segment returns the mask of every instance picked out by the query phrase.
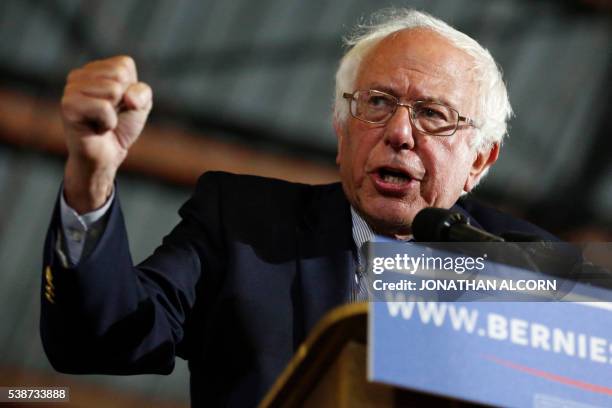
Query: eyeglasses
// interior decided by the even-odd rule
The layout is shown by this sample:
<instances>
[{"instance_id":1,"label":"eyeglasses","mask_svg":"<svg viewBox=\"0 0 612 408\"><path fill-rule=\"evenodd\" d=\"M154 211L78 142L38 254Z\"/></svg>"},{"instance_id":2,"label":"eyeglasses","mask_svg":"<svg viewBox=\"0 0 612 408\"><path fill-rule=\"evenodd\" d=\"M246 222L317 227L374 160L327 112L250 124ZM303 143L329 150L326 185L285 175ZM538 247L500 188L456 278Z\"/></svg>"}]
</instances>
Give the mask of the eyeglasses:
<instances>
[{"instance_id":1,"label":"eyeglasses","mask_svg":"<svg viewBox=\"0 0 612 408\"><path fill-rule=\"evenodd\" d=\"M349 101L351 115L361 121L373 124L384 124L391 118L400 105L409 109L411 122L416 129L428 135L441 136L452 136L457 130L462 121L468 126L477 127L471 118L459 115L458 111L441 103L426 101L416 101L411 104L402 103L397 97L377 90L358 90L353 93L344 93L343 97Z\"/></svg>"}]
</instances>

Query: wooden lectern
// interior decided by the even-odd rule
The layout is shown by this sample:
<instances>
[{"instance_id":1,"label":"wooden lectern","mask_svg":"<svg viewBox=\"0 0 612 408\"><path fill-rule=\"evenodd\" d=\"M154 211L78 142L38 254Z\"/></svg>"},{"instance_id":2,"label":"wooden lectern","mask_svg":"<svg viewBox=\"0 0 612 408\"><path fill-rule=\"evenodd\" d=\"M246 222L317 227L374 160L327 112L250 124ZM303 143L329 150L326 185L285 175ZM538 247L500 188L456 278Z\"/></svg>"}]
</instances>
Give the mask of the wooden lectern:
<instances>
[{"instance_id":1,"label":"wooden lectern","mask_svg":"<svg viewBox=\"0 0 612 408\"><path fill-rule=\"evenodd\" d=\"M376 407L400 407L423 406L461 407L478 405L457 400L450 397L428 394L418 391L403 389L385 384L369 382L367 378L367 345L368 303L358 303L341 306L331 311L318 323L259 405L262 408L297 407Z\"/></svg>"}]
</instances>

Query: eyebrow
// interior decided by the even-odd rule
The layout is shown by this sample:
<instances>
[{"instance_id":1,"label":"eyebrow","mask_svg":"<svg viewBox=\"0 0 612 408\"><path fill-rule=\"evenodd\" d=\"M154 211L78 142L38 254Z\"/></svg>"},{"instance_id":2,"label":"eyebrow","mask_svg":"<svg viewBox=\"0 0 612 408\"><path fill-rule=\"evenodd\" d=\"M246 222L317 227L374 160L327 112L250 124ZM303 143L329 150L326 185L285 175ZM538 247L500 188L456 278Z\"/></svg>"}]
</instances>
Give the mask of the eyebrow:
<instances>
[{"instance_id":1,"label":"eyebrow","mask_svg":"<svg viewBox=\"0 0 612 408\"><path fill-rule=\"evenodd\" d=\"M441 104L447 106L456 110L458 110L458 109L455 104L452 103L448 100L438 98L430 97L424 97L416 99L420 101L431 102Z\"/></svg>"},{"instance_id":2,"label":"eyebrow","mask_svg":"<svg viewBox=\"0 0 612 408\"><path fill-rule=\"evenodd\" d=\"M429 97L424 96L418 97L413 100L418 101L432 102L442 104L452 108L458 110L457 106L449 100L443 98ZM389 86L375 83L370 86L369 90L376 90L384 92L394 96L399 99L400 98L399 94L396 90Z\"/></svg>"},{"instance_id":3,"label":"eyebrow","mask_svg":"<svg viewBox=\"0 0 612 408\"><path fill-rule=\"evenodd\" d=\"M384 92L399 98L398 93L392 88L391 87L379 84L374 84L368 89L372 90L376 90Z\"/></svg>"}]
</instances>

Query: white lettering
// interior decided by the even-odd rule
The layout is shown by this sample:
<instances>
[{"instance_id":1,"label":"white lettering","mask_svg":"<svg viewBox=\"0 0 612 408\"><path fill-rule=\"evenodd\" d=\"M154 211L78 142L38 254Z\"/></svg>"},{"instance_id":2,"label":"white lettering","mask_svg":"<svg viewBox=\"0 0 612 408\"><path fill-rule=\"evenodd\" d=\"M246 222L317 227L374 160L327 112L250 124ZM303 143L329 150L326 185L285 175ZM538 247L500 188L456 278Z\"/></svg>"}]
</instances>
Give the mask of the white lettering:
<instances>
[{"instance_id":1,"label":"white lettering","mask_svg":"<svg viewBox=\"0 0 612 408\"><path fill-rule=\"evenodd\" d=\"M373 260L373 273L376 274L381 274L384 272L384 268L382 268L382 264L384 260L384 258L379 257L375 257Z\"/></svg>"},{"instance_id":2,"label":"white lettering","mask_svg":"<svg viewBox=\"0 0 612 408\"><path fill-rule=\"evenodd\" d=\"M463 307L455 307L454 305L450 305L448 310L450 316L451 324L454 330L459 331L463 326L467 333L473 333L476 327L476 323L478 318L478 310L469 310Z\"/></svg>"},{"instance_id":3,"label":"white lettering","mask_svg":"<svg viewBox=\"0 0 612 408\"><path fill-rule=\"evenodd\" d=\"M394 259L392 258L384 258L384 268L388 270L390 270L394 269Z\"/></svg>"},{"instance_id":4,"label":"white lettering","mask_svg":"<svg viewBox=\"0 0 612 408\"><path fill-rule=\"evenodd\" d=\"M578 356L583 359L587 357L587 345L586 336L583 334L579 334L578 337Z\"/></svg>"},{"instance_id":5,"label":"white lettering","mask_svg":"<svg viewBox=\"0 0 612 408\"><path fill-rule=\"evenodd\" d=\"M549 352L550 348L550 342L549 344L550 333L549 329L545 326L534 322L531 326L531 344L533 348L540 348Z\"/></svg>"},{"instance_id":6,"label":"white lettering","mask_svg":"<svg viewBox=\"0 0 612 408\"><path fill-rule=\"evenodd\" d=\"M389 313L392 317L397 317L400 312L403 319L410 320L414 309L415 302L386 302Z\"/></svg>"},{"instance_id":7,"label":"white lettering","mask_svg":"<svg viewBox=\"0 0 612 408\"><path fill-rule=\"evenodd\" d=\"M553 352L558 353L563 353L569 356L574 356L576 351L575 340L575 334L571 331L563 332L562 330L555 328L553 331Z\"/></svg>"},{"instance_id":8,"label":"white lettering","mask_svg":"<svg viewBox=\"0 0 612 408\"><path fill-rule=\"evenodd\" d=\"M497 314L493 313L489 313L488 316L487 329L488 327L488 337L492 339L499 340L505 340L508 336L507 324L507 320L504 316Z\"/></svg>"},{"instance_id":9,"label":"white lettering","mask_svg":"<svg viewBox=\"0 0 612 408\"><path fill-rule=\"evenodd\" d=\"M528 345L528 339L527 334L528 322L524 320L520 319L511 319L510 324L510 342L521 345Z\"/></svg>"},{"instance_id":10,"label":"white lettering","mask_svg":"<svg viewBox=\"0 0 612 408\"><path fill-rule=\"evenodd\" d=\"M425 324L429 323L431 319L436 326L440 326L443 324L446 311L447 305L446 303L429 302L418 302L417 306L421 320Z\"/></svg>"},{"instance_id":11,"label":"white lettering","mask_svg":"<svg viewBox=\"0 0 612 408\"><path fill-rule=\"evenodd\" d=\"M606 339L601 338L593 336L594 337L590 337L590 357L592 361L600 363L607 363L606 349L607 343Z\"/></svg>"}]
</instances>

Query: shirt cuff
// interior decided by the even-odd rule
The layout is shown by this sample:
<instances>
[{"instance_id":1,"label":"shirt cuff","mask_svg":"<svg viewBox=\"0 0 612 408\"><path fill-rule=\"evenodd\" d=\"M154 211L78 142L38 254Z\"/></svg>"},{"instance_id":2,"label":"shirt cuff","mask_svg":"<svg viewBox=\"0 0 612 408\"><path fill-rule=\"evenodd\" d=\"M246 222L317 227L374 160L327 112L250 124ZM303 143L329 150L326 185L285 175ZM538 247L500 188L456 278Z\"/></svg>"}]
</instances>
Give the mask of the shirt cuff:
<instances>
[{"instance_id":1,"label":"shirt cuff","mask_svg":"<svg viewBox=\"0 0 612 408\"><path fill-rule=\"evenodd\" d=\"M110 197L102 207L94 211L83 214L79 214L65 202L63 188L60 195L60 208L62 231L65 242L65 248L70 261L74 266L81 258L86 240L99 237L101 225L101 221L107 213L115 197L115 191L113 190Z\"/></svg>"}]
</instances>

